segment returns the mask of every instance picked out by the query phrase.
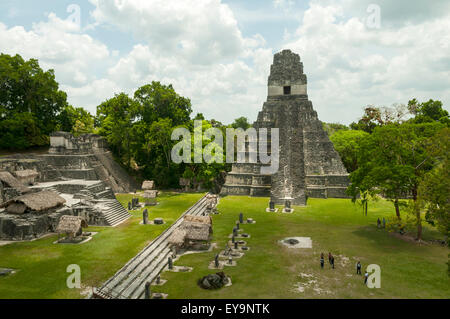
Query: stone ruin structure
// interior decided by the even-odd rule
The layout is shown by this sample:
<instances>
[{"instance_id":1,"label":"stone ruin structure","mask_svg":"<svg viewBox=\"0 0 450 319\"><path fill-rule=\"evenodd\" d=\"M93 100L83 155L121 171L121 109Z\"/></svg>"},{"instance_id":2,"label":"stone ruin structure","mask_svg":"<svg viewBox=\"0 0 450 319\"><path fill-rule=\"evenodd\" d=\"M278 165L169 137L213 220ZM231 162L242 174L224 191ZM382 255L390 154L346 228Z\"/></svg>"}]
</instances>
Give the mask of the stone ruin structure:
<instances>
[{"instance_id":1,"label":"stone ruin structure","mask_svg":"<svg viewBox=\"0 0 450 319\"><path fill-rule=\"evenodd\" d=\"M0 158L0 240L28 240L39 237L49 232L55 232L59 219L64 215L81 216L89 225L106 226L115 226L127 219L131 216L115 198L115 193L134 192L138 188L135 183L119 164L115 162L105 140L98 135L88 134L77 137L65 132L55 132L50 137L50 148L48 154L19 154ZM58 200L44 200L53 197Z\"/></svg>"},{"instance_id":2,"label":"stone ruin structure","mask_svg":"<svg viewBox=\"0 0 450 319\"><path fill-rule=\"evenodd\" d=\"M142 183L142 187L141 187L144 192L143 197L149 199L156 199L158 195L159 191L155 189L155 185L154 181L149 181L147 180Z\"/></svg>"},{"instance_id":3,"label":"stone ruin structure","mask_svg":"<svg viewBox=\"0 0 450 319\"><path fill-rule=\"evenodd\" d=\"M170 245L176 249L177 253L181 249L205 250L209 248L210 244L211 237L213 232L212 223L212 218L209 216L196 216L188 214L184 216L183 221L175 230L171 235L168 240Z\"/></svg>"},{"instance_id":4,"label":"stone ruin structure","mask_svg":"<svg viewBox=\"0 0 450 319\"><path fill-rule=\"evenodd\" d=\"M279 170L272 175L268 174L261 174L262 163L250 163L236 163L232 165L232 171L228 173L225 183L221 191L221 195L229 195L271 196L271 200L278 204L284 204L288 200L294 205L306 205L307 197L320 198L326 198L330 197L341 198L347 197L345 192L349 182L347 172L340 158L317 116L307 94L307 78L303 71L303 64L300 60L300 56L288 50L275 54L268 82L268 97L253 126L257 131L265 127L270 135L270 128L279 128ZM271 138L269 134L267 141L267 147L269 151ZM247 140L246 145L246 155L248 159L249 144Z\"/></svg>"},{"instance_id":5,"label":"stone ruin structure","mask_svg":"<svg viewBox=\"0 0 450 319\"><path fill-rule=\"evenodd\" d=\"M56 232L58 233L58 242L67 243L78 243L84 240L83 236L83 228L87 228L88 226L87 222L81 217L77 216L64 215L60 217L58 224L56 228ZM61 239L61 235L66 236Z\"/></svg>"}]
</instances>

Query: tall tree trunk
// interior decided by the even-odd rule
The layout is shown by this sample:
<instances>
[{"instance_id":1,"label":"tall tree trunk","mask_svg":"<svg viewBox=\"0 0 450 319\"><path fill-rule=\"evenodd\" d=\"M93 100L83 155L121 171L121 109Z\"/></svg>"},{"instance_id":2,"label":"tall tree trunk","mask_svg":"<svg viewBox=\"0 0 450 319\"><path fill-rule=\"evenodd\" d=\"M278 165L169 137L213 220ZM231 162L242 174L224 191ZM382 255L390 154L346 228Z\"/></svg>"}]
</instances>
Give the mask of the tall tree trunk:
<instances>
[{"instance_id":1,"label":"tall tree trunk","mask_svg":"<svg viewBox=\"0 0 450 319\"><path fill-rule=\"evenodd\" d=\"M422 240L422 229L421 216L420 209L418 208L416 208L417 226L417 240Z\"/></svg>"},{"instance_id":2,"label":"tall tree trunk","mask_svg":"<svg viewBox=\"0 0 450 319\"><path fill-rule=\"evenodd\" d=\"M400 212L399 208L399 204L398 199L395 199L394 201L394 205L396 213L397 218L400 220L401 220Z\"/></svg>"},{"instance_id":3,"label":"tall tree trunk","mask_svg":"<svg viewBox=\"0 0 450 319\"><path fill-rule=\"evenodd\" d=\"M366 200L365 205L365 216L367 216L368 210L368 200Z\"/></svg>"},{"instance_id":4,"label":"tall tree trunk","mask_svg":"<svg viewBox=\"0 0 450 319\"><path fill-rule=\"evenodd\" d=\"M417 224L417 236L416 240L420 241L421 239L422 241L422 230L421 215L420 208L417 201L417 187L415 187L412 192L413 196L414 205L414 209L416 214Z\"/></svg>"},{"instance_id":5,"label":"tall tree trunk","mask_svg":"<svg viewBox=\"0 0 450 319\"><path fill-rule=\"evenodd\" d=\"M130 141L128 127L127 129L127 149L128 161L127 159L128 163L128 167L130 170L131 166L131 162L130 145Z\"/></svg>"}]
</instances>

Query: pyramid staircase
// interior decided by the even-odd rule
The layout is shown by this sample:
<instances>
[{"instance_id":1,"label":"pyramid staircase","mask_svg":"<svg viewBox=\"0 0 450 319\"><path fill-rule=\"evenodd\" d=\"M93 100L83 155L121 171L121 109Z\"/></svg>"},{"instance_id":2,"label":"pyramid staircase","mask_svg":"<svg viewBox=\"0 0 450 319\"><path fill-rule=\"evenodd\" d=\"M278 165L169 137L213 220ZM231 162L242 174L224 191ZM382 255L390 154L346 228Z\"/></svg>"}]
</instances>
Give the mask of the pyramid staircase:
<instances>
[{"instance_id":1,"label":"pyramid staircase","mask_svg":"<svg viewBox=\"0 0 450 319\"><path fill-rule=\"evenodd\" d=\"M105 210L102 210L102 213L108 226L112 226L113 227L118 225L128 219L132 215L115 199L107 202L105 205L109 207Z\"/></svg>"}]
</instances>

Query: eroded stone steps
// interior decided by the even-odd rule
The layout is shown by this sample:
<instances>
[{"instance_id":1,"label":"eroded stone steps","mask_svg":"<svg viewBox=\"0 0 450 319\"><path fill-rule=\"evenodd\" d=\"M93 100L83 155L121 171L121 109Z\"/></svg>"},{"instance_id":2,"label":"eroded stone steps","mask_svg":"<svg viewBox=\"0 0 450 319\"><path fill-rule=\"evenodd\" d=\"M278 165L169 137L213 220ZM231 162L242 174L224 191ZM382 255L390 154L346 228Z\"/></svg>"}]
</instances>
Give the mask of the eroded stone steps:
<instances>
[{"instance_id":1,"label":"eroded stone steps","mask_svg":"<svg viewBox=\"0 0 450 319\"><path fill-rule=\"evenodd\" d=\"M206 210L206 195L199 200L199 201L186 211L175 221L173 225L166 230L123 267L100 288L98 292L108 295L113 298L134 298L141 295L139 290L145 282L153 280L165 266L167 263L167 258L170 253L170 249L167 240L174 230L182 221L183 215L190 214L199 215Z\"/></svg>"},{"instance_id":2,"label":"eroded stone steps","mask_svg":"<svg viewBox=\"0 0 450 319\"><path fill-rule=\"evenodd\" d=\"M161 240L153 250L149 250L149 254L140 260L138 265L134 269L133 267L133 272L129 274L127 278L127 282L123 282L113 288L117 291L122 295L128 296L147 279L150 279L149 276L155 270L155 266L159 264L159 262L164 261L163 255L164 257L170 250L167 240L170 235L173 232L171 231L166 234L165 238ZM190 214L197 215L206 209L206 202L204 202L193 210L190 211ZM176 228L180 224L182 220L178 221L175 225ZM169 261L166 258L165 262Z\"/></svg>"},{"instance_id":3,"label":"eroded stone steps","mask_svg":"<svg viewBox=\"0 0 450 319\"><path fill-rule=\"evenodd\" d=\"M103 211L102 213L105 219L105 220L109 226L114 226L121 223L122 222L127 219L131 216L125 208L116 200L115 200L108 204L109 208Z\"/></svg>"},{"instance_id":4,"label":"eroded stone steps","mask_svg":"<svg viewBox=\"0 0 450 319\"><path fill-rule=\"evenodd\" d=\"M167 265L169 256L171 255L171 250L167 247L167 251L154 268L154 270L148 277L148 281L152 282L164 269ZM143 299L145 296L145 291L144 289L146 280L142 280L138 285L135 285L135 288L133 292L130 296L131 299Z\"/></svg>"},{"instance_id":5,"label":"eroded stone steps","mask_svg":"<svg viewBox=\"0 0 450 319\"><path fill-rule=\"evenodd\" d=\"M138 271L138 275L132 284L120 294L127 296L132 299L138 298L142 295L143 289L145 282L149 281L153 281L156 277L164 268L168 262L168 258L171 254L170 245L166 242L162 246L156 258L151 260L151 267L142 267L142 271ZM189 213L195 215L199 215L206 210L207 203L206 202L196 210Z\"/></svg>"}]
</instances>

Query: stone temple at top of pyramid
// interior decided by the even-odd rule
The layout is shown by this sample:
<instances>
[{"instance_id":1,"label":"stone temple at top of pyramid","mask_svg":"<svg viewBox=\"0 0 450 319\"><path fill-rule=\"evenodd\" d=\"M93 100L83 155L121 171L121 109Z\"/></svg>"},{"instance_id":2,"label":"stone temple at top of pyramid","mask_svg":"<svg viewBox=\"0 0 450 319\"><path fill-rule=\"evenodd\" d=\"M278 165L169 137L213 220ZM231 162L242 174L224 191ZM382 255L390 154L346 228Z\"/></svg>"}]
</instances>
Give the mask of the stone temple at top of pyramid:
<instances>
[{"instance_id":1,"label":"stone temple at top of pyramid","mask_svg":"<svg viewBox=\"0 0 450 319\"><path fill-rule=\"evenodd\" d=\"M349 183L348 174L340 158L317 116L307 94L307 78L303 71L303 64L300 60L300 56L289 50L284 50L275 54L268 81L268 97L253 126L256 129L267 128L269 133L271 128L279 128L279 169L273 174L261 174L262 163L234 163L221 190L221 195L269 196L277 204L283 204L288 200L295 205L306 205L307 198L346 198L346 189ZM270 137L268 137L268 147L270 147Z\"/></svg>"}]
</instances>

